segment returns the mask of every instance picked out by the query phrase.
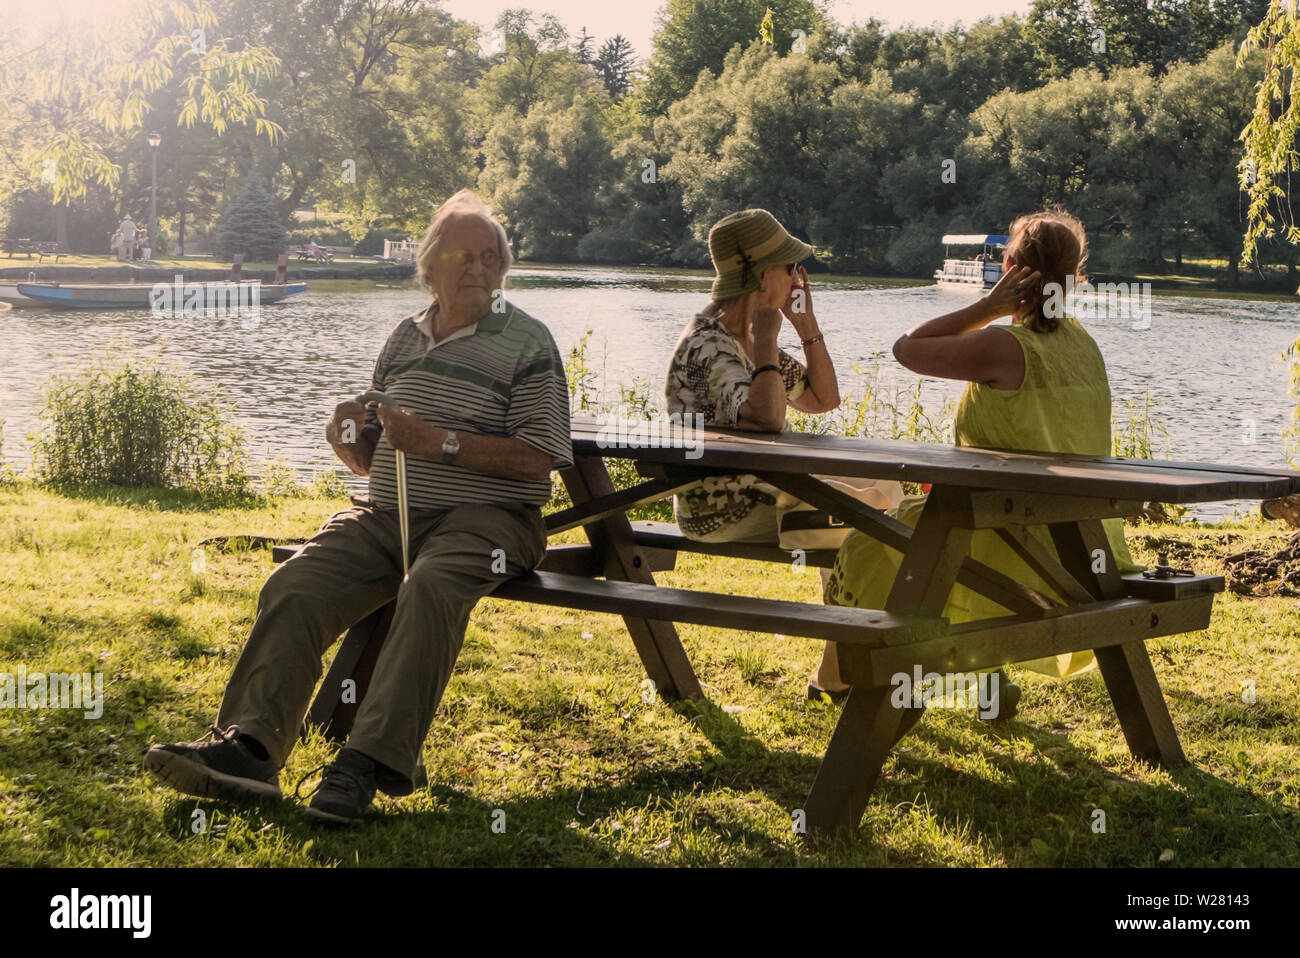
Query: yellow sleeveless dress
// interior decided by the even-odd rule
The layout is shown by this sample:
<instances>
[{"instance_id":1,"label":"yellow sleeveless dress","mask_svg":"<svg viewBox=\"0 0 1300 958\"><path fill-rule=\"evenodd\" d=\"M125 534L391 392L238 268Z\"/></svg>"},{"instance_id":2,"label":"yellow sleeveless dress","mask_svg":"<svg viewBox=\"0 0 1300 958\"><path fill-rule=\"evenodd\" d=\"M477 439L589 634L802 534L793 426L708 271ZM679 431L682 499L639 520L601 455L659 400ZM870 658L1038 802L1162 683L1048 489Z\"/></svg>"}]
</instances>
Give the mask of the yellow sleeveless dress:
<instances>
[{"instance_id":1,"label":"yellow sleeveless dress","mask_svg":"<svg viewBox=\"0 0 1300 958\"><path fill-rule=\"evenodd\" d=\"M1094 340L1074 318L1064 317L1057 330L1042 335L1018 325L996 327L1013 335L1022 347L1026 367L1024 380L1017 390L999 390L984 384L969 383L955 412L955 439L958 446L1091 455L1111 455L1111 397L1104 361ZM826 604L881 609L885 603L902 555L856 530L842 545L825 592ZM991 530L975 530L971 542L971 556L1053 599L1062 598ZM954 624L1011 614L1009 609L956 584L943 613ZM1094 654L1086 651L1023 662L1025 668L1063 678L1095 667ZM1122 519L1103 520L1105 531L1121 573L1139 571L1125 544ZM919 519L926 496L906 497L892 515L914 527ZM1046 526L1030 528L1053 556L1057 554Z\"/></svg>"}]
</instances>

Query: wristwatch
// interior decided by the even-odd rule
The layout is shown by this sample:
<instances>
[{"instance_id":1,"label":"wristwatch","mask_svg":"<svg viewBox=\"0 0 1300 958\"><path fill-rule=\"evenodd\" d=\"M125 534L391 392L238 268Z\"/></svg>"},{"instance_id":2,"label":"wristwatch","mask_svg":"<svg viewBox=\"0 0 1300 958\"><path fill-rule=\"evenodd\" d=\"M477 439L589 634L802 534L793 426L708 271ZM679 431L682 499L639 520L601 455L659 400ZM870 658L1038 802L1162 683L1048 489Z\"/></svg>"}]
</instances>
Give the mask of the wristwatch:
<instances>
[{"instance_id":1,"label":"wristwatch","mask_svg":"<svg viewBox=\"0 0 1300 958\"><path fill-rule=\"evenodd\" d=\"M460 448L459 440L455 432L448 430L445 440L441 447L443 457L442 462L445 464L451 464L458 453Z\"/></svg>"}]
</instances>

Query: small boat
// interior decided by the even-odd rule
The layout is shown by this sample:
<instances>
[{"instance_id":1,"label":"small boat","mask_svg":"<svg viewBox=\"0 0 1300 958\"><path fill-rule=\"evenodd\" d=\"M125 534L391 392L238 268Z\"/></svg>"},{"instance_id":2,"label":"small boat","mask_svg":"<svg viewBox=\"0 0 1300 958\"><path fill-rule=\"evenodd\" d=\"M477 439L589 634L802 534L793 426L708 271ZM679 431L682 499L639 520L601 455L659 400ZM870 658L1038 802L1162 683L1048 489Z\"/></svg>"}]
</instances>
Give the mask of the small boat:
<instances>
[{"instance_id":1,"label":"small boat","mask_svg":"<svg viewBox=\"0 0 1300 958\"><path fill-rule=\"evenodd\" d=\"M306 290L307 283L276 283L216 281L195 283L85 284L17 283L16 290L27 306L35 305L87 309L154 309L159 307L180 313L187 307L202 309L223 304L226 308L274 303ZM21 305L14 300L5 298L12 305Z\"/></svg>"},{"instance_id":2,"label":"small boat","mask_svg":"<svg viewBox=\"0 0 1300 958\"><path fill-rule=\"evenodd\" d=\"M941 237L945 248L945 257L943 267L935 272L934 277L939 284L973 287L983 290L991 289L1003 275L1002 255L1007 243L1007 237L1003 235L951 234ZM949 246L982 247L982 252L973 259L961 259L949 258Z\"/></svg>"},{"instance_id":3,"label":"small boat","mask_svg":"<svg viewBox=\"0 0 1300 958\"><path fill-rule=\"evenodd\" d=\"M37 307L42 305L39 301L31 299L19 293L15 285L0 285L0 302L14 308Z\"/></svg>"}]
</instances>

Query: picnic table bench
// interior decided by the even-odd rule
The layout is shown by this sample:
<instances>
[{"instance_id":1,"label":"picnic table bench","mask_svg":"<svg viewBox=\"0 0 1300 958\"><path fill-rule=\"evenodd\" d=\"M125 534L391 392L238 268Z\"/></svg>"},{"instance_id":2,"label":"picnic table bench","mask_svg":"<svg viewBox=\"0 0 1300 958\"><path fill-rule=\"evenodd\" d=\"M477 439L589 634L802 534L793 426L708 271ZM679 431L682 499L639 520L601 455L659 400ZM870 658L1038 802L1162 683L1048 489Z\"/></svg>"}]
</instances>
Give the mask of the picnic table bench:
<instances>
[{"instance_id":1,"label":"picnic table bench","mask_svg":"<svg viewBox=\"0 0 1300 958\"><path fill-rule=\"evenodd\" d=\"M29 238L5 238L0 243L0 249L6 256L14 256L21 253L29 260L34 252L38 257L38 262L43 262L44 258L48 256L53 257L56 264L62 256L71 255L56 241L34 241Z\"/></svg>"},{"instance_id":2,"label":"picnic table bench","mask_svg":"<svg viewBox=\"0 0 1300 958\"><path fill-rule=\"evenodd\" d=\"M1204 629L1210 621L1214 593L1224 590L1222 576L1184 576L1162 579L1120 574L1100 520L1134 514L1144 500L1180 504L1238 499L1264 499L1300 491L1300 473L1202 463L1162 462L985 450L928 444L795 434L763 434L703 430L698 458L687 459L681 447L608 448L596 422L578 421L573 426L574 465L560 474L574 505L545 517L549 535L582 526L589 543L551 546L535 572L502 582L493 597L621 615L656 690L666 697L702 697L702 690L673 623L680 622L836 641L842 678L852 687L803 809L809 834L857 827L890 748L921 718L924 709L891 706L891 677L899 673L967 673L1061 653L1093 650L1131 753L1150 763L1173 767L1186 761L1145 646L1149 639ZM629 522L626 511L693 485L706 475L753 474L899 551L903 558L883 609L869 610L659 587L652 573L672 568L679 551L790 564L793 554L774 545L698 542L684 538L673 523ZM307 717L335 741L346 739L394 611L391 603L349 629ZM818 475L931 483L931 491L915 529L825 484ZM991 528L1061 597L1048 597L968 557L971 534ZM991 599L1009 611L1006 616L952 625L941 614L955 582ZM614 489L604 458L633 459L644 481L628 489ZM807 566L833 565L835 552L822 549L802 556ZM1026 530L1032 525L1048 527L1056 556ZM340 690L346 678L355 680L356 702L343 702ZM288 558L296 548L278 547L276 559Z\"/></svg>"}]
</instances>

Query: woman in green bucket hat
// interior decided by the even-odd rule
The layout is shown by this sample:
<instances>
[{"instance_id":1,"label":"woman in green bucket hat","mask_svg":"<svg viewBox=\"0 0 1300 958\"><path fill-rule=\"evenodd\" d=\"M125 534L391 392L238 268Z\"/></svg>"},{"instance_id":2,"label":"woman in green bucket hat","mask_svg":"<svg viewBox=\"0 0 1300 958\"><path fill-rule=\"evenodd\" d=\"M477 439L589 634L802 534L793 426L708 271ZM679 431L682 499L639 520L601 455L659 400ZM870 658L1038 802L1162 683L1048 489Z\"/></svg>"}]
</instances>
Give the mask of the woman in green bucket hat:
<instances>
[{"instance_id":1,"label":"woman in green bucket hat","mask_svg":"<svg viewBox=\"0 0 1300 958\"><path fill-rule=\"evenodd\" d=\"M812 255L812 247L790 235L769 211L749 208L726 216L711 228L708 241L715 272L710 303L689 321L668 365L664 392L668 414L701 414L703 426L777 433L785 428L787 407L814 414L832 411L840 402L836 373L814 313L807 272L797 264ZM745 541L786 545L780 524L783 515L803 505L752 475L711 477L674 497L674 513L683 536L702 541ZM865 490L853 490L859 498L881 509L895 506L902 495L897 483L872 485L868 479ZM788 321L802 344L803 363L779 348L776 339L784 321ZM808 690L810 698L824 694L815 677ZM838 677L837 667L826 674Z\"/></svg>"}]
</instances>

